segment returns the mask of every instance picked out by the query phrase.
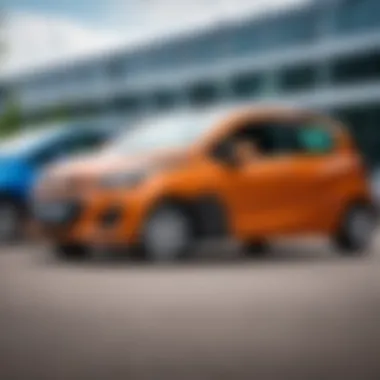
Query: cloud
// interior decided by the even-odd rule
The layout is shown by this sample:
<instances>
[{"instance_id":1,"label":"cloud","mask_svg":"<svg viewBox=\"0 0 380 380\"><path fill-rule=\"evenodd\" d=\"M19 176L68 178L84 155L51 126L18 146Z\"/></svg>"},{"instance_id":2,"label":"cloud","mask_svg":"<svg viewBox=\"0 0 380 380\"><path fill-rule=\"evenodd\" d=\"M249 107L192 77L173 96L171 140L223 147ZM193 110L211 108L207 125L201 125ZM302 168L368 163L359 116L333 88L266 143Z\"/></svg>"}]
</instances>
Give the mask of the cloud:
<instances>
[{"instance_id":1,"label":"cloud","mask_svg":"<svg viewBox=\"0 0 380 380\"><path fill-rule=\"evenodd\" d=\"M116 34L106 32L102 32L88 28L66 19L60 18L54 16L22 12L15 12L7 15L2 26L3 30L3 38L5 46L5 51L1 65L1 69L3 73L18 71L51 61L64 59L69 57L88 52L92 52L113 44L117 39Z\"/></svg>"},{"instance_id":2,"label":"cloud","mask_svg":"<svg viewBox=\"0 0 380 380\"><path fill-rule=\"evenodd\" d=\"M313 0L193 0L110 0L107 13L109 19L113 25L121 29L129 40L140 39L153 36L169 34L177 31L197 29L221 22L226 22L254 15L258 17L267 13L277 11L302 4Z\"/></svg>"},{"instance_id":3,"label":"cloud","mask_svg":"<svg viewBox=\"0 0 380 380\"><path fill-rule=\"evenodd\" d=\"M53 62L59 62L99 52L107 52L111 49L123 46L131 46L154 38L173 35L183 31L201 30L217 23L230 21L254 15L258 17L266 13L295 6L311 0L162 0L104 0L102 11L98 22L99 28L88 27L69 19L47 14L24 12L11 12L6 19L3 26L5 43L7 47L5 61L1 63L0 72L4 75L21 71Z\"/></svg>"}]
</instances>

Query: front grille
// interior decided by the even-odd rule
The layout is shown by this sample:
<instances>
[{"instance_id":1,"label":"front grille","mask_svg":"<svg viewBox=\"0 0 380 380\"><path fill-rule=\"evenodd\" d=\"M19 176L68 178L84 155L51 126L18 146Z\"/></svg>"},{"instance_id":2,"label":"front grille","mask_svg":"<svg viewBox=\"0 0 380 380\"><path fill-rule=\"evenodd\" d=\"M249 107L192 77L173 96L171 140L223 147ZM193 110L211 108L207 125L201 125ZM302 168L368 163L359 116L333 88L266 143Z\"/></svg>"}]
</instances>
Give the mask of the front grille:
<instances>
[{"instance_id":1,"label":"front grille","mask_svg":"<svg viewBox=\"0 0 380 380\"><path fill-rule=\"evenodd\" d=\"M72 224L76 222L79 218L81 214L83 209L82 205L79 201L71 200L67 200L63 201L62 200L58 201L45 201L36 203L33 207L33 214L36 219L42 222L47 224L58 225L63 225Z\"/></svg>"}]
</instances>

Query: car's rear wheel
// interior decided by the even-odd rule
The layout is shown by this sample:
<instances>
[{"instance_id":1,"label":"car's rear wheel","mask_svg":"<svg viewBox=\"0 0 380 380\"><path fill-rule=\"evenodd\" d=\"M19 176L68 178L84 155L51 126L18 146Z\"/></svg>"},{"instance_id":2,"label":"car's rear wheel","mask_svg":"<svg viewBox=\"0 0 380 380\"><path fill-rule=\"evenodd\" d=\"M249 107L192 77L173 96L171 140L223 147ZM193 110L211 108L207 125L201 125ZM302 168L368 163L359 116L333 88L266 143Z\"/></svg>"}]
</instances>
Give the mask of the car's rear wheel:
<instances>
[{"instance_id":1,"label":"car's rear wheel","mask_svg":"<svg viewBox=\"0 0 380 380\"><path fill-rule=\"evenodd\" d=\"M54 251L57 258L63 260L81 260L86 259L89 255L89 250L86 246L78 244L58 244L54 247Z\"/></svg>"},{"instance_id":2,"label":"car's rear wheel","mask_svg":"<svg viewBox=\"0 0 380 380\"><path fill-rule=\"evenodd\" d=\"M0 242L9 242L14 240L21 234L22 224L22 215L20 209L15 202L4 200L0 201Z\"/></svg>"},{"instance_id":3,"label":"car's rear wheel","mask_svg":"<svg viewBox=\"0 0 380 380\"><path fill-rule=\"evenodd\" d=\"M363 254L367 252L371 245L375 229L376 219L372 208L365 204L357 204L348 208L343 217L337 232L333 238L334 243L341 253L348 255Z\"/></svg>"},{"instance_id":4,"label":"car's rear wheel","mask_svg":"<svg viewBox=\"0 0 380 380\"><path fill-rule=\"evenodd\" d=\"M150 215L145 224L141 235L140 250L145 258L157 262L170 262L184 257L190 250L193 244L193 237L192 228L190 220L180 207L168 204L156 208Z\"/></svg>"}]
</instances>

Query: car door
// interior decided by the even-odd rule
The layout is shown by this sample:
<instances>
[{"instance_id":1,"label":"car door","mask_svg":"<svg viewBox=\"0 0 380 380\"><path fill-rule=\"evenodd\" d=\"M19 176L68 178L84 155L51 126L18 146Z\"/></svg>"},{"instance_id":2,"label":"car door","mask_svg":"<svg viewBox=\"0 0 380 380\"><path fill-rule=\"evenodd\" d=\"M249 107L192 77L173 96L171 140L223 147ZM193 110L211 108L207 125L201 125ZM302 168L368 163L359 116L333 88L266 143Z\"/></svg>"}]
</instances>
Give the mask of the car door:
<instances>
[{"instance_id":1,"label":"car door","mask_svg":"<svg viewBox=\"0 0 380 380\"><path fill-rule=\"evenodd\" d=\"M291 158L292 164L292 170L291 174L294 182L294 192L297 196L293 201L293 219L289 225L289 231L294 230L298 232L322 232L329 228L339 207L339 187L343 177L350 168L349 158L341 155L338 148L335 133L326 122L315 119L309 119L295 123L293 127L296 132L298 147Z\"/></svg>"},{"instance_id":2,"label":"car door","mask_svg":"<svg viewBox=\"0 0 380 380\"><path fill-rule=\"evenodd\" d=\"M339 186L339 170L343 176L344 163L335 146L335 138L329 127L317 120L307 119L294 120L290 121L269 121L262 125L253 124L245 126L245 130L256 130L261 129L266 131L266 141L261 141L263 153L260 157L243 167L239 166L230 168L221 166L219 172L218 190L227 206L233 229L241 238L266 235L281 235L321 231L329 225L334 214L334 210L339 206L336 187ZM247 138L257 138L257 133L246 133Z\"/></svg>"},{"instance_id":3,"label":"car door","mask_svg":"<svg viewBox=\"0 0 380 380\"><path fill-rule=\"evenodd\" d=\"M296 130L288 123L282 123L278 121L268 121L264 127L267 132L267 146L261 157L240 170L240 178L236 182L236 186L240 186L240 193L241 199L244 203L244 220L241 221L244 231L251 235L267 235L287 233L300 223L298 208L301 207L299 200L304 194L304 189L298 185L298 169L296 165L296 155L298 148Z\"/></svg>"},{"instance_id":4,"label":"car door","mask_svg":"<svg viewBox=\"0 0 380 380\"><path fill-rule=\"evenodd\" d=\"M221 166L219 174L221 179L218 183L218 189L224 198L224 201L228 208L231 223L235 232L241 237L245 238L254 235L270 234L285 231L292 216L295 192L300 191L295 185L293 170L293 155L288 151L278 154L278 136L277 129L285 127L275 122L251 122L236 131L239 140L244 139L250 140L258 146L261 153L256 159L242 166L226 167ZM232 142L237 136L228 137ZM287 143L291 149L290 139Z\"/></svg>"}]
</instances>

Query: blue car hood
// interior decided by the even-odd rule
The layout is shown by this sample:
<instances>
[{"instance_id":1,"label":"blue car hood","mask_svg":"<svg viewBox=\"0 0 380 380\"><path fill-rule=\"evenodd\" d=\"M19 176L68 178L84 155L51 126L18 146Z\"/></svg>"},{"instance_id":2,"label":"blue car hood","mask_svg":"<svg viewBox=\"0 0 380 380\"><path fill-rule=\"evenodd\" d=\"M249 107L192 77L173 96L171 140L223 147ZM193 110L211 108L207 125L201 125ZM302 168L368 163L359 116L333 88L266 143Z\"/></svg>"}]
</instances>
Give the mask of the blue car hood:
<instances>
[{"instance_id":1,"label":"blue car hood","mask_svg":"<svg viewBox=\"0 0 380 380\"><path fill-rule=\"evenodd\" d=\"M23 194L28 191L33 175L30 165L26 161L22 159L17 157L7 156L2 156L0 153L0 191L6 191L15 192L19 194Z\"/></svg>"}]
</instances>

